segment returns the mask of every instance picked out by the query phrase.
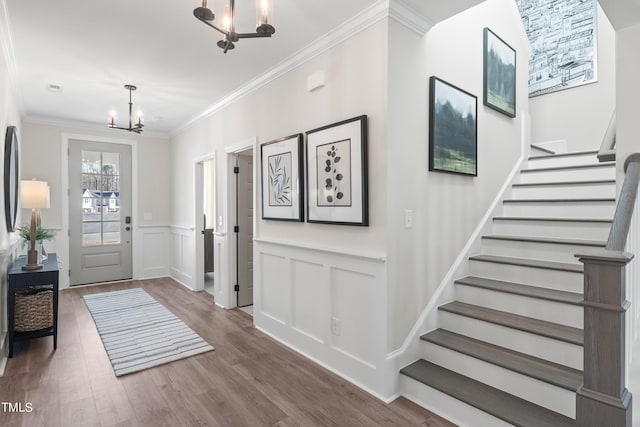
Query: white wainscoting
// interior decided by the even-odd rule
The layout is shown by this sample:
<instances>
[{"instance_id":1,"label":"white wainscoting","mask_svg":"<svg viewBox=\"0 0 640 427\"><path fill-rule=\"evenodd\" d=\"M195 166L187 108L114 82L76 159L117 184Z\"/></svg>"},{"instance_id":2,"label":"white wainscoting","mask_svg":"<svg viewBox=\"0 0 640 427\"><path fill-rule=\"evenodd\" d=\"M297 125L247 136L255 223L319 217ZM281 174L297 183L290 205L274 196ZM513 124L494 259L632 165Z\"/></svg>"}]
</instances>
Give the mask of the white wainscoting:
<instances>
[{"instance_id":1,"label":"white wainscoting","mask_svg":"<svg viewBox=\"0 0 640 427\"><path fill-rule=\"evenodd\" d=\"M136 279L148 279L169 276L170 272L169 266L170 252L170 227L166 226L139 225L136 230L134 237L136 243L135 247L141 249L134 255L135 257L133 277Z\"/></svg>"},{"instance_id":2,"label":"white wainscoting","mask_svg":"<svg viewBox=\"0 0 640 427\"><path fill-rule=\"evenodd\" d=\"M6 241L1 243L0 250L0 377L3 373L7 360L8 349L6 340L8 327L7 322L7 289L8 285L7 274L9 267L16 257L19 248L22 242L16 233L12 233Z\"/></svg>"},{"instance_id":3,"label":"white wainscoting","mask_svg":"<svg viewBox=\"0 0 640 427\"><path fill-rule=\"evenodd\" d=\"M254 246L254 320L256 327L371 393L385 400L387 395L385 383L386 372L387 302L386 263L384 256L366 256L268 241L256 240Z\"/></svg>"},{"instance_id":4,"label":"white wainscoting","mask_svg":"<svg viewBox=\"0 0 640 427\"><path fill-rule=\"evenodd\" d=\"M195 265L194 242L194 229L186 227L170 226L170 250L169 275L176 280L191 289L195 289Z\"/></svg>"}]
</instances>

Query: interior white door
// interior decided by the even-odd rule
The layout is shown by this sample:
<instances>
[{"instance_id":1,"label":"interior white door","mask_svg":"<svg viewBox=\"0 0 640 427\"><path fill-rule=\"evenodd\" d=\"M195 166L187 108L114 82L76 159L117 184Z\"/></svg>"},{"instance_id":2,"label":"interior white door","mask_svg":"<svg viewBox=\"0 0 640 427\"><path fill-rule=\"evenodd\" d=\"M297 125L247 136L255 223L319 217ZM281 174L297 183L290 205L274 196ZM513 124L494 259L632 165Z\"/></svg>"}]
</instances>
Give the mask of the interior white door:
<instances>
[{"instance_id":1,"label":"interior white door","mask_svg":"<svg viewBox=\"0 0 640 427\"><path fill-rule=\"evenodd\" d=\"M238 292L238 306L241 307L253 304L253 194L253 157L250 155L244 155L240 154L237 159L238 172L237 177L237 221L238 229L237 236L238 260L237 264Z\"/></svg>"},{"instance_id":2,"label":"interior white door","mask_svg":"<svg viewBox=\"0 0 640 427\"><path fill-rule=\"evenodd\" d=\"M69 145L69 205L70 285L75 285L127 279L132 278L132 233L131 208L132 204L131 185L131 146L127 145L84 141L70 140Z\"/></svg>"}]
</instances>

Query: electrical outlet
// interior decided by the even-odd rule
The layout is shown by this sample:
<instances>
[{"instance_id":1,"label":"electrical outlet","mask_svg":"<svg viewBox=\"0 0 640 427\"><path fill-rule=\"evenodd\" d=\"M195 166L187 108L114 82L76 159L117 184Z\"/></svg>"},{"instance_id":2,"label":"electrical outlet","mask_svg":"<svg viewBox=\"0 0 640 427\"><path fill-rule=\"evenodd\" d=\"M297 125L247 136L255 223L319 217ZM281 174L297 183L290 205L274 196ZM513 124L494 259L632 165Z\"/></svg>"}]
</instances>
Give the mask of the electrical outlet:
<instances>
[{"instance_id":1,"label":"electrical outlet","mask_svg":"<svg viewBox=\"0 0 640 427\"><path fill-rule=\"evenodd\" d=\"M339 336L341 333L341 321L339 318L333 317L331 319L331 331L333 335Z\"/></svg>"}]
</instances>

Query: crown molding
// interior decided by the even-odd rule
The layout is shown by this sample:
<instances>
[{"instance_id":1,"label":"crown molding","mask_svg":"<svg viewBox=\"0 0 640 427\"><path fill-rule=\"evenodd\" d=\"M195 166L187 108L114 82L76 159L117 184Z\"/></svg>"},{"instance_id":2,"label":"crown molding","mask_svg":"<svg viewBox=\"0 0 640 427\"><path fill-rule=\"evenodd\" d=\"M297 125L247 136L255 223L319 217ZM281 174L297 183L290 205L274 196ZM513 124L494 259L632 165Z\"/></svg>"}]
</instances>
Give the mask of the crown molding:
<instances>
[{"instance_id":1,"label":"crown molding","mask_svg":"<svg viewBox=\"0 0 640 427\"><path fill-rule=\"evenodd\" d=\"M23 123L28 123L41 125L54 126L62 128L98 132L101 134L108 134L114 132L105 125L98 125L94 123L45 117L37 116L28 116L23 118ZM143 134L135 135L135 139L146 138L169 139L170 135L166 133L149 131L145 130Z\"/></svg>"},{"instance_id":2,"label":"crown molding","mask_svg":"<svg viewBox=\"0 0 640 427\"><path fill-rule=\"evenodd\" d=\"M171 132L172 137L200 120L209 116L223 109L239 99L264 86L315 57L373 25L389 16L389 0L380 0L357 15L344 22L298 51L257 77L236 90L228 94L200 114Z\"/></svg>"},{"instance_id":3,"label":"crown molding","mask_svg":"<svg viewBox=\"0 0 640 427\"><path fill-rule=\"evenodd\" d=\"M433 20L419 11L408 2L405 0L389 0L389 16L393 19L402 24L419 35L423 36L436 24Z\"/></svg>"}]
</instances>

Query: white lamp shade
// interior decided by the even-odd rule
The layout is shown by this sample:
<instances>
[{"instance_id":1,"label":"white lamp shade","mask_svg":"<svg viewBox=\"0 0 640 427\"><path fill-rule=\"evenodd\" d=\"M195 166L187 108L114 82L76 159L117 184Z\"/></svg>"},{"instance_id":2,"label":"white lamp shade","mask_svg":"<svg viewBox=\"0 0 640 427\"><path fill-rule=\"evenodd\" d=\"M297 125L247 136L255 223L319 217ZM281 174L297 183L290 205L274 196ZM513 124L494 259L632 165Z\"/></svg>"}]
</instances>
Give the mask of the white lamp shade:
<instances>
[{"instance_id":1,"label":"white lamp shade","mask_svg":"<svg viewBox=\"0 0 640 427\"><path fill-rule=\"evenodd\" d=\"M48 183L44 181L28 180L24 180L20 182L20 199L22 208L34 209L49 208L50 206L50 199Z\"/></svg>"}]
</instances>

